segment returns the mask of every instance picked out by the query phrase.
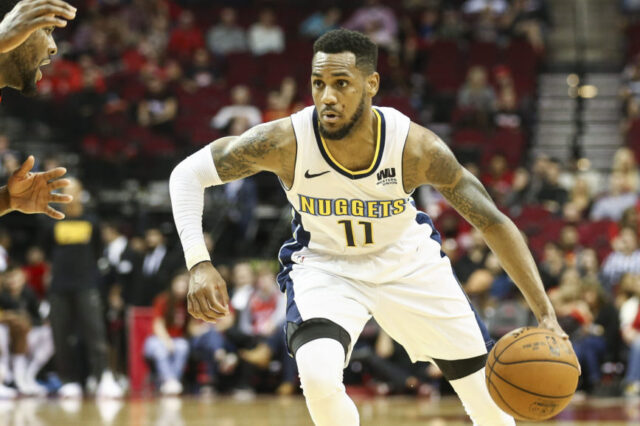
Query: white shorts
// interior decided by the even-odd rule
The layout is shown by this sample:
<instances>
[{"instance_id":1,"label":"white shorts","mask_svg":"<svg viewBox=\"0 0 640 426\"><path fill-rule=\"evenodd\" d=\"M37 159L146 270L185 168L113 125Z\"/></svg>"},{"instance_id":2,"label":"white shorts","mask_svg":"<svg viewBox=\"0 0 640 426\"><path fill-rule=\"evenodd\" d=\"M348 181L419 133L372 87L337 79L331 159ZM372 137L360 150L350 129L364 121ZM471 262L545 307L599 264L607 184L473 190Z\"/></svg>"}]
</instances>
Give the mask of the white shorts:
<instances>
[{"instance_id":1,"label":"white shorts","mask_svg":"<svg viewBox=\"0 0 640 426\"><path fill-rule=\"evenodd\" d=\"M298 324L312 318L325 318L339 325L349 333L351 340L345 363L348 363L352 348L367 321L373 316L380 326L395 340L405 348L412 361L429 361L433 359L454 360L476 357L487 353L487 349L492 343L485 327L476 314L453 273L449 259L444 257L423 267L412 267L412 272L392 282L374 283L332 274L330 266L325 264L322 269L304 264L288 264L279 280L287 296L287 321Z\"/></svg>"}]
</instances>

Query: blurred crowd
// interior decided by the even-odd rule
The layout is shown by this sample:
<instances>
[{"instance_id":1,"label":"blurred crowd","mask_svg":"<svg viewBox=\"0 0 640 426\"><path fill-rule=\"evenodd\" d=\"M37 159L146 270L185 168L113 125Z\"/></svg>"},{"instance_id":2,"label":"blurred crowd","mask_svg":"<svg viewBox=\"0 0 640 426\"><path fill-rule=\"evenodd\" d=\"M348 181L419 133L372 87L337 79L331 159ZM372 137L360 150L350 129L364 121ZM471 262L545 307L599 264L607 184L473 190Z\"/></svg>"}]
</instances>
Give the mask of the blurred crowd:
<instances>
[{"instance_id":1,"label":"blurred crowd","mask_svg":"<svg viewBox=\"0 0 640 426\"><path fill-rule=\"evenodd\" d=\"M285 240L276 224L265 232L259 225L267 207L286 207L274 177L255 176L209 191L205 211L207 242L231 294L231 315L214 325L194 320L186 313L187 274L168 210L146 208L128 200L114 207L98 195L106 188L151 188L155 179L165 185L172 166L186 154L220 136L236 135L259 123L284 117L311 103L308 82L313 40L328 30L343 26L364 32L379 44L382 87L375 103L396 108L444 136L462 163L484 183L500 208L514 220L527 239L562 324L571 337L582 366L581 389L596 395L640 394L640 263L637 147L631 142L617 151L608 174L594 171L585 160L567 164L543 155L531 159L528 140L533 126L537 75L544 60L546 37L552 23L545 0L425 0L340 2L325 0L304 6L295 1L125 0L78 0L79 17L56 36L60 53L45 70L37 99L23 99L4 90L0 124L17 120L23 125L0 128L0 175L6 179L24 157L17 142L33 131L57 148L42 159L41 169L64 163L69 153L80 157L72 169L79 178L70 189L78 200L66 208L67 219L54 223L44 218L5 216L0 234L0 397L52 393L71 398L87 393L116 398L127 391L131 365L140 360L151 370L144 383L163 394L227 392L246 398L257 392L297 393L297 373L284 341L285 302L274 281L278 267L264 257L268 239ZM524 300L479 235L435 191L426 187L415 192L417 204L433 218L458 278L496 339L515 327L536 324ZM345 373L345 382L379 394L406 393L429 395L447 391L436 366L411 362L405 352L373 322L366 327ZM632 58L624 72L628 89L623 93L629 136L633 134L636 61ZM143 318L150 318L139 349L129 339L133 323ZM267 254L275 260L277 245Z\"/></svg>"}]
</instances>

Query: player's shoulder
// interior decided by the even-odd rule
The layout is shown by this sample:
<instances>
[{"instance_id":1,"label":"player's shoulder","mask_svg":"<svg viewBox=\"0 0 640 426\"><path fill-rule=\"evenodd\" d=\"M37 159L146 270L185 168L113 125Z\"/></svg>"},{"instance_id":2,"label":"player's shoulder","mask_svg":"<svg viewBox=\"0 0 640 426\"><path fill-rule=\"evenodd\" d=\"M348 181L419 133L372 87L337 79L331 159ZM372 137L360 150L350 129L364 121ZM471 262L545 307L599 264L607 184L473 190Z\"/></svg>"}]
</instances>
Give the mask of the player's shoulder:
<instances>
[{"instance_id":1,"label":"player's shoulder","mask_svg":"<svg viewBox=\"0 0 640 426\"><path fill-rule=\"evenodd\" d=\"M295 143L295 135L292 123L290 117L279 119L259 124L250 129L242 135L257 143L267 142L274 148L281 148Z\"/></svg>"}]
</instances>

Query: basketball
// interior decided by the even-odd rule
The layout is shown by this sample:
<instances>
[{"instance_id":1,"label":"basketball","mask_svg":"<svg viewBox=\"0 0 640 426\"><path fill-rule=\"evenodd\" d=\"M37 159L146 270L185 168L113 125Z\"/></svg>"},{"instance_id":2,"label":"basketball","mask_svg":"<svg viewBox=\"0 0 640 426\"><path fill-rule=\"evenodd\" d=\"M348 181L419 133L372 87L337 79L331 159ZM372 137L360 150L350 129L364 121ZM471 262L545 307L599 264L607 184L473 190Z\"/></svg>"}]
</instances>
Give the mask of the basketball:
<instances>
[{"instance_id":1,"label":"basketball","mask_svg":"<svg viewBox=\"0 0 640 426\"><path fill-rule=\"evenodd\" d=\"M486 370L486 383L492 398L501 409L519 420L531 420L535 421L549 419L564 409L571 399L577 387L579 374L579 364L570 342L563 339L550 330L533 327L523 327L515 330L502 337L489 353Z\"/></svg>"}]
</instances>

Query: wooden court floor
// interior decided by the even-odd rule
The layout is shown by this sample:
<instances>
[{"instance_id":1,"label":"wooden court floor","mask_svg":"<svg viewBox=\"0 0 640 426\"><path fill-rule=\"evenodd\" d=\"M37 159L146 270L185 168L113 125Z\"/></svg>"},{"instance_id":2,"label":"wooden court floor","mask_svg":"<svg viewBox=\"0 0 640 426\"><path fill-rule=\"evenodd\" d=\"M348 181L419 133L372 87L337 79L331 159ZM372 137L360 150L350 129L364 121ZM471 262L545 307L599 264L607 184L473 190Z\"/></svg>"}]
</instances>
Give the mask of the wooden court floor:
<instances>
[{"instance_id":1,"label":"wooden court floor","mask_svg":"<svg viewBox=\"0 0 640 426\"><path fill-rule=\"evenodd\" d=\"M303 399L299 397L259 397L251 401L238 401L228 397L187 397L183 398L163 398L96 401L88 399L81 401L71 401L25 399L16 401L0 401L0 426L42 426L46 425L75 426L117 426L171 426L202 425L229 426L311 426ZM362 426L447 426L470 425L458 400L454 398L444 398L437 401L403 397L357 399ZM640 400L608 399L599 399L571 404L559 417L542 424L549 425L578 426L619 426L640 425ZM541 423L518 422L518 425L532 425Z\"/></svg>"}]
</instances>

